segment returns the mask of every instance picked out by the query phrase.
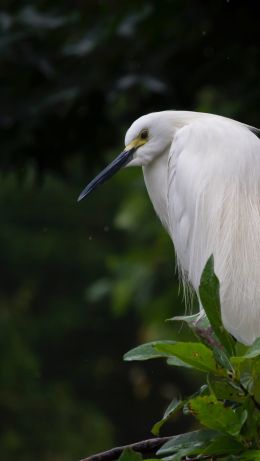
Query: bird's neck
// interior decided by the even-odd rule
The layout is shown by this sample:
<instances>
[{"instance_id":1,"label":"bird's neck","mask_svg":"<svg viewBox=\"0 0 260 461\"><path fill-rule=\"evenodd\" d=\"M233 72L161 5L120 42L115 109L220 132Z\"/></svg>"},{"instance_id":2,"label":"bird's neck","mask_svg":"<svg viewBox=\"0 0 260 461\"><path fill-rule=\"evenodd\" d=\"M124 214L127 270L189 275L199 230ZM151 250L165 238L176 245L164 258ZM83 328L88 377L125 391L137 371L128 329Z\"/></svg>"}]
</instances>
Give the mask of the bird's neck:
<instances>
[{"instance_id":1,"label":"bird's neck","mask_svg":"<svg viewBox=\"0 0 260 461\"><path fill-rule=\"evenodd\" d=\"M164 227L169 231L168 220L167 193L167 176L168 172L167 168L168 160L168 149L163 153L157 157L150 163L142 167L143 171L144 179L148 194L155 210L161 221Z\"/></svg>"}]
</instances>

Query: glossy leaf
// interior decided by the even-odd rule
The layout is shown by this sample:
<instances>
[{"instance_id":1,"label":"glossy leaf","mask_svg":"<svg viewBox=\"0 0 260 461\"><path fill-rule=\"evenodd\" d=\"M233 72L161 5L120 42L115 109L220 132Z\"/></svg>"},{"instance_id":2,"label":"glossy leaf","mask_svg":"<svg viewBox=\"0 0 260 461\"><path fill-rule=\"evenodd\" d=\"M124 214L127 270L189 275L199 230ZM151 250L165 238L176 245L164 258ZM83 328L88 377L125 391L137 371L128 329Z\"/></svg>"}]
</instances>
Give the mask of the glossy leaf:
<instances>
[{"instance_id":1,"label":"glossy leaf","mask_svg":"<svg viewBox=\"0 0 260 461\"><path fill-rule=\"evenodd\" d=\"M195 368L201 371L208 372L216 373L218 372L213 354L211 350L201 343L180 342L173 344L160 344L158 343L154 346L156 350L169 356L174 356Z\"/></svg>"},{"instance_id":2,"label":"glossy leaf","mask_svg":"<svg viewBox=\"0 0 260 461\"><path fill-rule=\"evenodd\" d=\"M210 443L206 448L201 451L201 455L216 455L214 456L229 454L239 454L244 449L243 445L233 438L227 436L221 435L211 442Z\"/></svg>"},{"instance_id":3,"label":"glossy leaf","mask_svg":"<svg viewBox=\"0 0 260 461\"><path fill-rule=\"evenodd\" d=\"M195 455L199 454L200 450L190 446L190 447L179 450L178 452L172 455L168 458L164 458L164 460L175 461L183 461L183 460L190 455Z\"/></svg>"},{"instance_id":4,"label":"glossy leaf","mask_svg":"<svg viewBox=\"0 0 260 461\"><path fill-rule=\"evenodd\" d=\"M158 350L156 348L157 345L171 345L175 344L175 341L154 341L136 347L127 352L124 356L124 360L127 361L133 361L135 360L140 361L152 359L162 357L168 357L168 354Z\"/></svg>"},{"instance_id":5,"label":"glossy leaf","mask_svg":"<svg viewBox=\"0 0 260 461\"><path fill-rule=\"evenodd\" d=\"M219 281L217 277L214 272L214 260L212 255L207 262L202 274L199 289L199 293L201 302L209 320L213 330L223 346L230 355L235 355L235 341L224 328L221 317L221 313L219 293Z\"/></svg>"},{"instance_id":6,"label":"glossy leaf","mask_svg":"<svg viewBox=\"0 0 260 461\"><path fill-rule=\"evenodd\" d=\"M192 368L192 365L189 364L177 358L178 357L170 356L172 357L168 357L166 361L168 365L173 366L183 367L188 368Z\"/></svg>"},{"instance_id":7,"label":"glossy leaf","mask_svg":"<svg viewBox=\"0 0 260 461\"><path fill-rule=\"evenodd\" d=\"M186 323L200 341L201 341L211 348L222 347L212 328L208 319L206 315L202 316L200 311L196 314L187 316L176 316L168 320L171 321L181 321Z\"/></svg>"},{"instance_id":8,"label":"glossy leaf","mask_svg":"<svg viewBox=\"0 0 260 461\"><path fill-rule=\"evenodd\" d=\"M229 371L234 371L231 361L224 349L220 347L213 347L213 350L214 356L219 365L225 369Z\"/></svg>"},{"instance_id":9,"label":"glossy leaf","mask_svg":"<svg viewBox=\"0 0 260 461\"><path fill-rule=\"evenodd\" d=\"M175 436L164 444L157 452L157 455L167 456L180 450L189 448L198 449L205 447L219 435L219 433L213 430L199 430L195 431L189 432Z\"/></svg>"},{"instance_id":10,"label":"glossy leaf","mask_svg":"<svg viewBox=\"0 0 260 461\"><path fill-rule=\"evenodd\" d=\"M164 414L162 419L153 425L152 432L154 435L158 435L162 426L178 412L182 407L184 403L185 402L175 399L174 399L167 408Z\"/></svg>"},{"instance_id":11,"label":"glossy leaf","mask_svg":"<svg viewBox=\"0 0 260 461\"><path fill-rule=\"evenodd\" d=\"M230 407L225 406L223 402L219 401L212 395L208 396L198 397L189 401L189 408L191 413L205 426L209 428L213 429L235 436L239 434L240 430L247 418L247 411L241 407L235 410Z\"/></svg>"}]
</instances>

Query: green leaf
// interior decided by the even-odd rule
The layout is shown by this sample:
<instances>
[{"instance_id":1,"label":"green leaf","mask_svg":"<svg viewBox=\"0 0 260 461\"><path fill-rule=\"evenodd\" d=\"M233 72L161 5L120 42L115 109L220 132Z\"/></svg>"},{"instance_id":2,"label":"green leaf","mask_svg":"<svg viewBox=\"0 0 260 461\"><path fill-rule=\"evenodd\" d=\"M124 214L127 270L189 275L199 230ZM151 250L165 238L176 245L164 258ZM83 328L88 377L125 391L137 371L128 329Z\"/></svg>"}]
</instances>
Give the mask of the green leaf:
<instances>
[{"instance_id":1,"label":"green leaf","mask_svg":"<svg viewBox=\"0 0 260 461\"><path fill-rule=\"evenodd\" d=\"M258 403L259 405L260 401L260 374L258 370L255 378L253 382L253 392L254 398Z\"/></svg>"},{"instance_id":2,"label":"green leaf","mask_svg":"<svg viewBox=\"0 0 260 461\"><path fill-rule=\"evenodd\" d=\"M168 365L173 366L183 367L188 368L192 368L192 366L190 364L186 363L183 361L177 358L178 357L170 356L172 357L168 357L166 361Z\"/></svg>"},{"instance_id":3,"label":"green leaf","mask_svg":"<svg viewBox=\"0 0 260 461\"><path fill-rule=\"evenodd\" d=\"M200 430L189 432L175 436L164 444L157 452L156 454L160 456L161 455L166 456L164 455L169 455L183 449L191 448L195 450L200 449L205 446L210 442L214 440L219 434L219 433L213 430L209 430Z\"/></svg>"},{"instance_id":4,"label":"green leaf","mask_svg":"<svg viewBox=\"0 0 260 461\"><path fill-rule=\"evenodd\" d=\"M240 381L244 388L246 388L250 395L254 395L255 398L258 402L260 399L260 356L256 355L258 346L255 342L254 345L247 350L244 356L232 357L231 360L234 366L236 371L236 375L239 377Z\"/></svg>"},{"instance_id":5,"label":"green leaf","mask_svg":"<svg viewBox=\"0 0 260 461\"><path fill-rule=\"evenodd\" d=\"M210 395L210 391L209 386L204 384L204 385L201 386L200 389L190 396L188 400L184 403L183 410L183 414L188 415L190 415L189 402L192 398L193 399L198 396Z\"/></svg>"},{"instance_id":6,"label":"green leaf","mask_svg":"<svg viewBox=\"0 0 260 461\"><path fill-rule=\"evenodd\" d=\"M233 372L234 370L231 362L229 358L223 349L215 347L213 347L214 356L219 365L220 365L226 370Z\"/></svg>"},{"instance_id":7,"label":"green leaf","mask_svg":"<svg viewBox=\"0 0 260 461\"><path fill-rule=\"evenodd\" d=\"M204 345L200 343L182 342L171 344L166 344L158 343L154 346L156 350L167 355L176 357L181 360L190 365L194 368L204 372L209 372L216 373L218 372L215 360L212 351Z\"/></svg>"},{"instance_id":8,"label":"green leaf","mask_svg":"<svg viewBox=\"0 0 260 461\"><path fill-rule=\"evenodd\" d=\"M141 461L142 459L142 455L138 452L135 451L130 448L125 448L119 458L119 461Z\"/></svg>"},{"instance_id":9,"label":"green leaf","mask_svg":"<svg viewBox=\"0 0 260 461\"><path fill-rule=\"evenodd\" d=\"M239 356L243 356L247 351L249 347L250 346L247 346L239 342L237 342L235 346L236 354L234 355Z\"/></svg>"},{"instance_id":10,"label":"green leaf","mask_svg":"<svg viewBox=\"0 0 260 461\"><path fill-rule=\"evenodd\" d=\"M245 401L246 397L245 394L241 388L237 385L229 383L228 381L224 379L220 379L216 380L216 379L209 376L208 379L209 386L211 390L214 394L218 400L227 400L237 402L241 402Z\"/></svg>"},{"instance_id":11,"label":"green leaf","mask_svg":"<svg viewBox=\"0 0 260 461\"><path fill-rule=\"evenodd\" d=\"M153 425L152 432L154 435L159 435L159 432L162 426L175 414L183 407L184 403L185 402L175 399L173 399L173 400L167 408L164 414L162 419Z\"/></svg>"},{"instance_id":12,"label":"green leaf","mask_svg":"<svg viewBox=\"0 0 260 461\"><path fill-rule=\"evenodd\" d=\"M241 452L244 448L243 445L233 438L224 435L220 435L222 436L218 437L209 444L206 448L201 451L201 455L213 455L218 456L216 455L231 454L237 454Z\"/></svg>"},{"instance_id":13,"label":"green leaf","mask_svg":"<svg viewBox=\"0 0 260 461\"><path fill-rule=\"evenodd\" d=\"M226 370L233 371L233 368L229 359L212 329L212 328L206 315L201 317L201 312L193 315L187 316L179 316L168 319L171 321L182 321L186 323L201 342L202 342L214 351L214 356L218 364Z\"/></svg>"},{"instance_id":14,"label":"green leaf","mask_svg":"<svg viewBox=\"0 0 260 461\"><path fill-rule=\"evenodd\" d=\"M243 386L249 393L249 394L253 395L254 383L254 379L252 374L247 372L243 372L240 377L240 381Z\"/></svg>"},{"instance_id":15,"label":"green leaf","mask_svg":"<svg viewBox=\"0 0 260 461\"><path fill-rule=\"evenodd\" d=\"M249 359L254 358L260 355L260 338L257 338L254 342L252 346L250 346L242 357L245 359Z\"/></svg>"},{"instance_id":16,"label":"green leaf","mask_svg":"<svg viewBox=\"0 0 260 461\"><path fill-rule=\"evenodd\" d=\"M224 328L221 317L221 313L219 293L219 281L217 277L214 272L214 260L212 255L207 262L202 274L200 282L199 290L199 294L201 302L209 320L213 330L223 346L230 355L235 355L235 341Z\"/></svg>"},{"instance_id":17,"label":"green leaf","mask_svg":"<svg viewBox=\"0 0 260 461\"><path fill-rule=\"evenodd\" d=\"M189 455L195 455L199 454L199 450L194 448L195 447L190 447L182 449L181 450L167 458L164 458L165 461L167 460L172 461L182 461L186 459Z\"/></svg>"},{"instance_id":18,"label":"green leaf","mask_svg":"<svg viewBox=\"0 0 260 461\"><path fill-rule=\"evenodd\" d=\"M155 358L164 357L168 357L168 354L160 352L154 348L158 345L171 344L169 345L175 344L175 341L154 341L139 346L128 351L124 356L124 360L127 361L133 361L135 360L140 361L147 360Z\"/></svg>"},{"instance_id":19,"label":"green leaf","mask_svg":"<svg viewBox=\"0 0 260 461\"><path fill-rule=\"evenodd\" d=\"M214 395L208 396L200 396L190 400L188 404L191 413L205 426L209 428L214 429L233 436L238 436L242 426L247 418L247 411L241 407L234 410L230 407L225 406L223 402L218 401Z\"/></svg>"}]
</instances>

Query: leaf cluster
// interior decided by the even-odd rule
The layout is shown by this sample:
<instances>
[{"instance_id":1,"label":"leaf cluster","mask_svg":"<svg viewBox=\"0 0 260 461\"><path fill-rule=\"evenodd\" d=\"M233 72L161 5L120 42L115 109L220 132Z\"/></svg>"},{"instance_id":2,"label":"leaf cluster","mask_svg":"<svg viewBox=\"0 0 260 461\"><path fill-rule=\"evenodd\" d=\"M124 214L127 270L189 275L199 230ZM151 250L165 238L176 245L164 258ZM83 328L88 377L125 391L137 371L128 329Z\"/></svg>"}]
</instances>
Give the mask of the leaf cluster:
<instances>
[{"instance_id":1,"label":"leaf cluster","mask_svg":"<svg viewBox=\"0 0 260 461\"><path fill-rule=\"evenodd\" d=\"M161 420L153 426L152 431L154 435L158 435L162 426L180 411L194 417L200 425L200 429L173 437L159 449L156 455L161 459L169 461L179 461L187 459L223 459L227 461L260 460L260 337L249 348L235 341L231 335L224 329L221 318L219 291L219 282L214 272L214 262L212 256L208 261L203 272L199 289L199 296L206 314L204 318L199 314L187 317L178 317L171 320L186 322L196 336L196 341L192 342L168 341L156 341L142 345L128 352L124 357L126 361L165 358L170 366L179 366L191 368L206 373L206 384L199 389L194 395L181 399L174 399L167 408ZM130 457L136 456L132 452Z\"/></svg>"}]
</instances>

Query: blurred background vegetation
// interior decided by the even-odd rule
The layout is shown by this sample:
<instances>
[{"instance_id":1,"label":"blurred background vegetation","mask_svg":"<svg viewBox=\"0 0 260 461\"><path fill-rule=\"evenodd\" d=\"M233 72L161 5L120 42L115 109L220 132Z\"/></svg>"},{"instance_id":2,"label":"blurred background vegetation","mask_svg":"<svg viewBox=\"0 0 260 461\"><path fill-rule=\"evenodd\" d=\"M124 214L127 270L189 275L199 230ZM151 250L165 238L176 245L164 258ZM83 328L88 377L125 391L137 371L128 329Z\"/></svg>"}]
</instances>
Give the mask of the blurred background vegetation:
<instances>
[{"instance_id":1,"label":"blurred background vegetation","mask_svg":"<svg viewBox=\"0 0 260 461\"><path fill-rule=\"evenodd\" d=\"M134 119L147 112L168 109L194 110L218 113L260 127L259 43L259 19L256 1L224 0L215 1L151 0L76 0L58 1L0 0L0 204L1 214L0 239L1 261L0 297L0 458L5 461L65 461L76 460L94 452L150 436L150 428L174 396L193 392L201 377L166 367L161 363L127 364L122 362L122 354L139 343L157 338L168 339L187 335L186 330L164 322L167 318L184 311L183 302L176 275L172 244L155 216L144 187L141 170L124 170L86 200L77 205L77 196L89 179L122 150L125 131ZM164 433L177 433L186 429L189 421L178 418Z\"/></svg>"}]
</instances>

